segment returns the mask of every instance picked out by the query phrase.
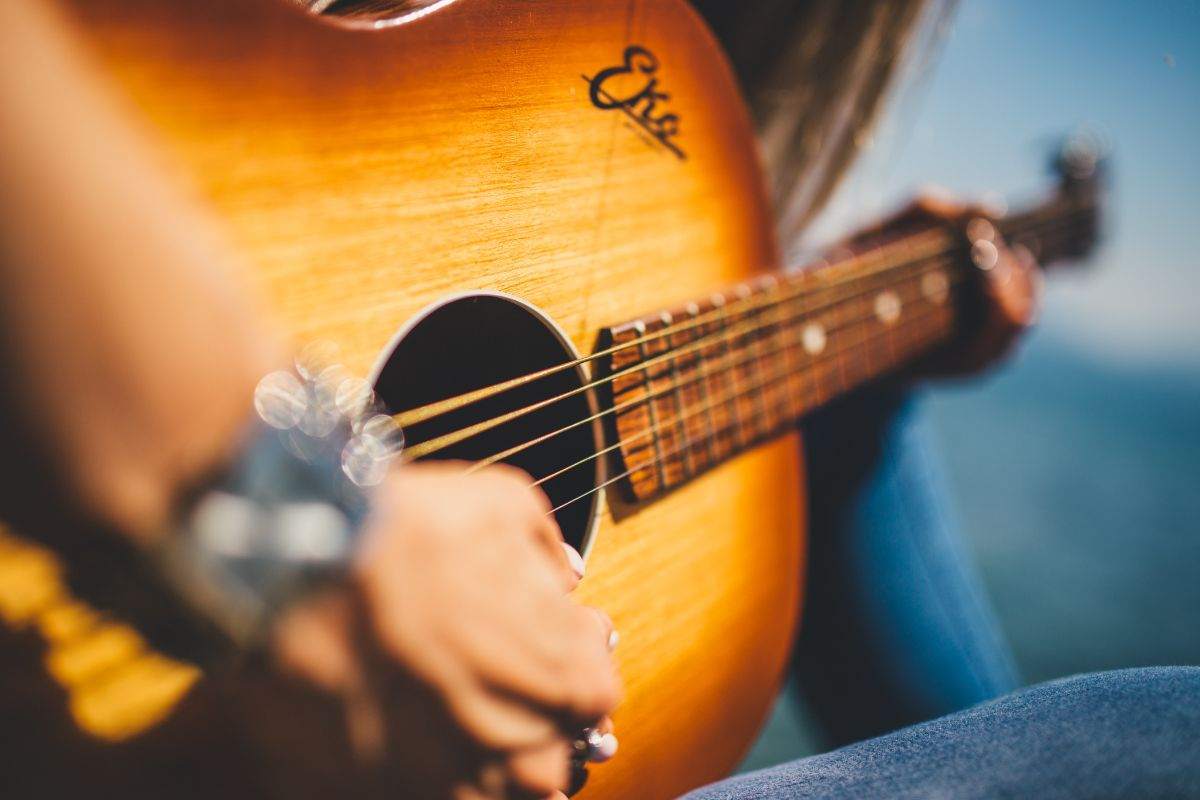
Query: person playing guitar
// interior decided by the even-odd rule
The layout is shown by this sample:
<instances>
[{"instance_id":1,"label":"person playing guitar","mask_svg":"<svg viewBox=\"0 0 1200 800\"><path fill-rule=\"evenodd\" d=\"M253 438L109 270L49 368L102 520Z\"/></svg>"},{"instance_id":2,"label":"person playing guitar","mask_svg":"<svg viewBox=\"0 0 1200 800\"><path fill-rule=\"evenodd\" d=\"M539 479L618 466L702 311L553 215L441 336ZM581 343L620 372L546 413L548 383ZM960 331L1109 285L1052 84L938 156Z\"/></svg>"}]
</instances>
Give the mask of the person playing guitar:
<instances>
[{"instance_id":1,"label":"person playing guitar","mask_svg":"<svg viewBox=\"0 0 1200 800\"><path fill-rule=\"evenodd\" d=\"M83 734L66 708L71 700L45 676L59 663L43 640L11 624L0 639L1 780L8 796L326 797L559 798L582 782L585 762L604 762L618 753L611 713L623 692L612 657L619 639L606 615L571 598L585 562L563 539L545 495L520 471L499 464L468 473L455 462L391 466L387 457L341 461L354 485L355 466L381 471L368 492L346 487L302 431L281 447L273 429L297 392L319 392L324 362L303 353L295 358L235 277L238 260L206 208L178 185L107 85L96 80L58 2L0 3L0 295L3 299L5 481L0 514L61 558L72 595L135 620L155 645L208 667L159 724L135 737L103 743ZM1126 796L1199 796L1200 675L1188 669L1112 673L1039 687L878 739L848 743L993 698L1015 687L1002 653L979 653L990 633L971 622L935 633L976 651L932 680L979 667L978 681L922 703L910 702L920 687L882 680L874 662L847 676L848 660L872 657L845 626L900 625L888 612L840 619L837 598L871 572L848 565L844 544L888 537L895 516L854 517L892 489L909 459L902 382L854 395L806 422L818 451L870 419L861 452L842 453L812 479L825 506L814 506L814 593L796 666L813 696L829 701L817 710L842 750L698 790L692 797L1099 796L1112 789L1116 766ZM973 373L1002 357L1036 316L1041 275L1031 253L997 238L982 284L983 325L970 337L924 361L906 376ZM727 43L751 100L776 97L765 79L789 50L747 45L758 22L729 3L697 4ZM796 150L785 149L775 165L786 232L814 214L848 158L834 158L823 172L795 168ZM879 53L898 53L923 3L907 3L895 18L869 0L837 11L828 35L854 43L887 21ZM90 610L70 602L38 612L37 597L15 593L0 605L6 622L37 616L39 630L65 636ZM973 207L925 199L890 224L957 224L979 214ZM376 419L369 396L327 426L345 428L345 453L370 446L361 431ZM279 551L245 572L223 569L221 558L244 550L266 528L278 537ZM837 4L779 2L792 37ZM979 602L958 565L951 565L947 600ZM334 577L310 569L330 552L350 554ZM5 537L0 555L24 566L28 551ZM781 123L757 102L764 139ZM863 111L879 100L848 91L842 99ZM855 687L870 684L884 697L853 697Z\"/></svg>"}]
</instances>

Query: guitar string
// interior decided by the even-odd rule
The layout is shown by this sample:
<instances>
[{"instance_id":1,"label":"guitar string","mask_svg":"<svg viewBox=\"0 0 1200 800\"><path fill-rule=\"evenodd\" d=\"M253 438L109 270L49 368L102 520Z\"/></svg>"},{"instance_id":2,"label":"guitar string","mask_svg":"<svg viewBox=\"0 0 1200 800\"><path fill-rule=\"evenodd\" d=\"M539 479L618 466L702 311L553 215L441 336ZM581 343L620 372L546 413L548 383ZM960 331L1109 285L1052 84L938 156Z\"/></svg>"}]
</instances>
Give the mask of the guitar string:
<instances>
[{"instance_id":1,"label":"guitar string","mask_svg":"<svg viewBox=\"0 0 1200 800\"><path fill-rule=\"evenodd\" d=\"M889 288L902 282L908 277L897 278L898 268L887 276L887 282L848 294L788 318L774 320L761 325L762 314L687 343L677 348L666 350L606 376L578 386L554 396L447 433L408 448L409 461L424 457L564 400L689 353L708 347L728 342L739 337L755 334L773 325L797 323L819 310L824 310ZM793 298L793 303L803 303L809 296ZM778 303L773 306L778 309L786 304Z\"/></svg>"},{"instance_id":2,"label":"guitar string","mask_svg":"<svg viewBox=\"0 0 1200 800\"><path fill-rule=\"evenodd\" d=\"M865 273L857 273L813 290L820 291L831 289L901 267L913 260L950 254L964 246L959 240L942 250L897 263L883 261L883 255L889 248L905 248L910 254L915 245L912 240L917 237L954 236L948 229L938 228L885 244L870 251L831 263L819 261L782 276L783 280L792 283L794 293L778 297L768 291L734 299L730 302L631 340L573 360L395 414L394 418L403 428L450 412L500 393L614 353L706 324L713 319L736 314L745 314L759 306L767 307L793 299L810 287L801 285L806 280L817 280L825 267L848 268L859 262L875 259L883 262L878 269ZM1063 227L1076 217L1093 213L1090 207L1082 206L1072 211L1063 213L1054 219L1026 223L1026 229L1013 228L1006 236L1013 240L1029 235L1040 227L1059 225ZM746 286L765 279L761 275L740 285ZM778 280L777 273L769 273L767 277Z\"/></svg>"},{"instance_id":3,"label":"guitar string","mask_svg":"<svg viewBox=\"0 0 1200 800\"><path fill-rule=\"evenodd\" d=\"M798 285L805 280L820 280L815 277L823 268L815 270L810 267L782 276L783 280L791 283L797 293L779 297L768 292L762 292L743 297L725 298L725 303L688 319L588 355L458 395L395 414L394 419L403 427L427 420L524 384L591 361L732 315L748 313L759 306L767 306L789 301L812 287ZM834 289L859 279L871 277L890 268L905 266L907 260L894 263L885 263L876 271L855 274L836 281L832 281L816 290ZM872 251L829 264L833 267L847 268L870 257L882 258L883 247ZM917 235L931 237L936 234L943 238L948 235L946 231L939 229ZM952 252L953 247L916 257L931 257ZM758 276L743 283L747 287L756 280L761 281L764 276ZM889 244L895 248L911 240ZM714 292L712 296L725 296L723 292ZM767 273L772 277L779 278L779 273Z\"/></svg>"},{"instance_id":4,"label":"guitar string","mask_svg":"<svg viewBox=\"0 0 1200 800\"><path fill-rule=\"evenodd\" d=\"M727 377L734 368L748 366L768 355L786 354L787 347L803 343L803 329L799 337L784 338L784 346L765 352L753 347L756 342L747 342L745 346L722 355L719 359L707 362L700 373L681 380L676 373L671 385L643 396L620 402L609 408L486 457L473 463L469 471L474 471L510 457L559 435L612 414L619 413L648 401L674 393L683 387L701 383L713 377ZM824 336L829 337L836 333L856 327L878 316L872 312L844 321L837 325L823 328ZM812 314L803 314L759 327L756 331L766 331L772 327L785 330L794 327L786 323L804 319L811 319ZM895 289L906 283L913 283L938 270L930 269L913 274L903 281L896 281L891 288ZM948 280L946 286L947 291L967 279ZM778 345L778 336L756 340ZM723 359L744 356L732 361ZM672 371L678 373L677 365Z\"/></svg>"},{"instance_id":5,"label":"guitar string","mask_svg":"<svg viewBox=\"0 0 1200 800\"><path fill-rule=\"evenodd\" d=\"M728 314L731 306L725 305L634 339L574 360L445 399L394 415L401 426L417 423L457 409L495 394L555 373L622 350L671 335L678 331L700 326L713 318ZM884 250L891 247L908 246L911 252L912 236L858 255L827 265L842 267L867 258L881 258ZM768 292L734 300L735 304L748 305L748 309L737 308L737 313L744 313L760 305L768 306L778 302L788 302L794 295L776 299ZM891 264L884 262L879 270L871 273L850 275L841 281L829 283L830 288L904 264ZM1044 220L1041 224L1059 224L1074 216L1090 213L1090 209L1083 207L1074 211L1062 214L1055 220ZM796 283L814 274L814 265L822 263L818 261L789 277ZM1029 222L1025 231L1014 227L1010 233L1015 237L1026 235L1039 223ZM950 235L946 228L922 232L916 236L939 234ZM953 246L942 252L953 252ZM753 280L763 281L762 277Z\"/></svg>"},{"instance_id":6,"label":"guitar string","mask_svg":"<svg viewBox=\"0 0 1200 800\"><path fill-rule=\"evenodd\" d=\"M641 470L656 466L671 457L682 453L691 447L692 443L685 440L680 445L627 469L616 475L609 477L591 489L552 508L548 514L553 514L575 503L590 497L608 486ZM741 392L735 399L752 395L755 389L761 388L765 385L787 379L793 374L786 371L781 375L775 375L771 380ZM889 330L866 338L856 347L860 348L868 341L873 341L893 332ZM735 429L740 422L736 419L722 426L717 431L721 433ZM752 442L767 438L781 426L763 432ZM927 318L933 315L932 311L922 315ZM541 480L531 485L539 485ZM740 452L736 447L733 452ZM709 407L715 407L710 402ZM666 488L660 485L659 489Z\"/></svg>"},{"instance_id":7,"label":"guitar string","mask_svg":"<svg viewBox=\"0 0 1200 800\"><path fill-rule=\"evenodd\" d=\"M408 460L414 460L434 453L560 401L583 393L598 386L606 384L648 367L696 350L715 342L727 341L733 336L757 332L763 326L757 326L757 319L763 317L761 313L756 317L750 317L737 323L733 327L725 328L675 349L670 349L602 378L574 388L554 397L544 399L520 408L436 437L409 448ZM834 298L820 307L826 308L887 287L886 281L882 286L873 286L869 289L862 288L861 283L855 283L856 292ZM915 260L906 263L903 267L893 267L872 276L894 281L900 272L921 264L923 260ZM811 292L793 297L789 302L805 302L826 291L825 287L820 287ZM939 254L924 258L925 263L945 255ZM769 307L778 308L783 302L769 303Z\"/></svg>"},{"instance_id":8,"label":"guitar string","mask_svg":"<svg viewBox=\"0 0 1200 800\"><path fill-rule=\"evenodd\" d=\"M752 352L747 357L730 364L725 372L711 372L711 364L702 369L701 374L679 383L677 373L679 367L675 368L671 385L642 397L634 398L609 409L555 431L550 432L473 463L467 471L472 472L514 455L523 450L541 443L569 430L594 421L611 413L615 413L675 393L685 385L705 382L715 376L728 379L733 368L750 364L766 355L787 354L786 346L766 353ZM852 320L843 325L831 328L826 331L827 335L858 325L870 319L874 315L868 314ZM813 360L814 365L827 363L831 357L838 357L853 351L859 345L855 344L835 352L827 353L821 361ZM967 278L963 277L956 281L947 283L947 292L954 286L966 282ZM920 274L910 276L907 281L915 281L933 270L927 270ZM557 470L545 480L578 465L576 464ZM635 436L645 436L654 431L649 430ZM601 452L610 452L616 446L610 446ZM772 325L764 325L761 330L765 330ZM789 344L795 344L795 340L789 340ZM658 423L660 427L670 423Z\"/></svg>"},{"instance_id":9,"label":"guitar string","mask_svg":"<svg viewBox=\"0 0 1200 800\"><path fill-rule=\"evenodd\" d=\"M641 470L655 466L670 457L686 451L695 445L684 435L681 445L607 479L592 489L553 508L548 514L552 514L574 503L582 500L600 491L608 486ZM685 416L695 417L702 412L706 413L719 406L753 394L755 390L767 384L790 379L800 373L785 368L782 375L775 375L768 381L762 382L729 398L716 401L710 400L705 404L689 406L696 412ZM578 466L601 456L635 439L643 437L654 430L650 429L634 436L619 440L612 446L535 481L531 485L538 486ZM893 332L888 330L867 337L855 344L842 349L834 356L823 359L826 364L840 355L852 350L861 351L868 341L874 341ZM736 429L740 426L742 420L734 414L731 422L719 428L708 436L711 441L717 434ZM921 319L929 318L944 307L937 307L922 314ZM911 352L889 366L894 366L904 360L919 355ZM766 430L759 438L768 438L773 431ZM811 407L817 407L829 399L824 398ZM742 451L736 445L729 454ZM681 421L677 417L667 424L673 424ZM847 388L844 377L842 391Z\"/></svg>"},{"instance_id":10,"label":"guitar string","mask_svg":"<svg viewBox=\"0 0 1200 800\"><path fill-rule=\"evenodd\" d=\"M537 479L530 485L539 486L587 463L624 446L659 433L661 428L679 425L723 406L728 406L753 395L756 391L778 382L811 377L816 384L815 370L825 366L837 366L841 364L840 357L847 353L856 351L869 340L873 341L876 335L845 347L809 357L808 362L798 369L789 363L781 372L774 373L747 387L736 386L717 397L706 397L702 402L689 404L673 417L658 422L657 427L649 427L633 435L618 439L615 443ZM708 432L704 438L710 441L717 438L717 433L740 424L735 412L735 421L729 426ZM486 460L472 463L466 472L471 473L495 462ZM786 418L799 416L788 408L782 410L780 416ZM687 448L695 447L697 443L686 436L680 436L687 440ZM826 402L826 398L805 409L804 413ZM634 471L654 464L650 462L634 468ZM926 312L921 319L933 318L933 313ZM926 332L913 327L908 329L920 334ZM800 340L792 339L789 344L797 344ZM651 397L638 398L647 403ZM908 353L901 357L906 358L917 353ZM898 331L889 330L882 333L890 334ZM933 311L941 310L946 307L936 307ZM709 373L704 379L715 377ZM788 403L795 402L789 396ZM652 397L661 397L662 392ZM911 342L901 345L907 347Z\"/></svg>"},{"instance_id":11,"label":"guitar string","mask_svg":"<svg viewBox=\"0 0 1200 800\"><path fill-rule=\"evenodd\" d=\"M407 460L416 460L454 445L560 401L663 362L716 343L723 343L728 351L730 339L736 335L757 333L774 325L795 323L814 313L902 282L909 276L895 277L903 270L910 270L914 264L920 265L921 261L913 261L904 266L877 273L890 281L837 298L818 307L810 308L790 318L773 320L765 325L756 324L764 315L759 315L731 328L724 329L675 349L666 351L605 377L574 388L557 396L545 399L423 442L408 449ZM624 409L614 408L598 415L577 421L553 433L561 433L592 421L597 417ZM823 290L817 290L795 298L790 302L803 303ZM943 255L925 258L925 264ZM550 434L540 436L539 441L549 438ZM783 303L773 303L777 309Z\"/></svg>"}]
</instances>

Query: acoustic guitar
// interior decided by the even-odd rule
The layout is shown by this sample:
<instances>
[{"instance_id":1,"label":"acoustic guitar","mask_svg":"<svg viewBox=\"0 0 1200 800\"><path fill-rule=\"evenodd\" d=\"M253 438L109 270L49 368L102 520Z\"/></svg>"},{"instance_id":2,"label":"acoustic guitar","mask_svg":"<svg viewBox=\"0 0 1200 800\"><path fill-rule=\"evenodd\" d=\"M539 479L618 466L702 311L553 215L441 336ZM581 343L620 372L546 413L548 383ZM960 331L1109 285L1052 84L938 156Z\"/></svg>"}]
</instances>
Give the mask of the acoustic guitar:
<instances>
[{"instance_id":1,"label":"acoustic guitar","mask_svg":"<svg viewBox=\"0 0 1200 800\"><path fill-rule=\"evenodd\" d=\"M346 366L370 375L407 436L405 457L512 463L527 471L551 499L564 534L589 559L580 599L606 609L621 634L618 658L627 691L615 718L621 756L594 771L583 798L669 798L729 773L753 739L778 690L799 613L804 571L804 469L795 421L812 409L896 371L952 339L972 323L979 271L994 263L996 234L1034 249L1044 263L1083 254L1093 240L1099 194L1095 161L1079 149L1066 159L1057 188L1043 204L1001 219L896 227L802 268L783 269L748 114L725 56L684 0L421 0L335 4L343 13L319 17L283 0L65 0L103 71L137 107L167 154L219 214L254 269L249 277L297 341L334 341Z\"/></svg>"}]
</instances>

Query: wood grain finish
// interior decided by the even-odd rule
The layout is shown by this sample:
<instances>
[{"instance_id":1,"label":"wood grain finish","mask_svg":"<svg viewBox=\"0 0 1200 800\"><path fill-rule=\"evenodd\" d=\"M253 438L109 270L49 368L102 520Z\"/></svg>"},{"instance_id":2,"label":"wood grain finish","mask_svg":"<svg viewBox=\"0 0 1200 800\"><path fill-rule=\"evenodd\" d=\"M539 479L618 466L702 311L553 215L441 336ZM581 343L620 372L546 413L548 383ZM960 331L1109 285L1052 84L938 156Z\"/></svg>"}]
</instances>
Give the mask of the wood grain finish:
<instances>
[{"instance_id":1,"label":"wood grain finish","mask_svg":"<svg viewBox=\"0 0 1200 800\"><path fill-rule=\"evenodd\" d=\"M616 2L460 0L411 23L381 31L345 30L273 0L68 0L104 67L159 137L169 158L219 213L251 266L247 275L297 341L328 337L341 345L348 365L365 373L406 318L449 292L481 288L516 294L550 313L586 353L598 330L643 309L681 307L687 300L777 265L777 254L749 124L727 67L711 39L682 1ZM585 798L667 798L728 773L752 738L778 688L797 614L802 552L801 468L794 434L709 472L653 505L621 518L604 515L579 596L608 610L622 635L618 654L627 694L614 719L623 744L618 759L595 770ZM618 63L632 42L653 50L686 161L658 146L621 112L592 107L584 76Z\"/></svg>"}]
</instances>

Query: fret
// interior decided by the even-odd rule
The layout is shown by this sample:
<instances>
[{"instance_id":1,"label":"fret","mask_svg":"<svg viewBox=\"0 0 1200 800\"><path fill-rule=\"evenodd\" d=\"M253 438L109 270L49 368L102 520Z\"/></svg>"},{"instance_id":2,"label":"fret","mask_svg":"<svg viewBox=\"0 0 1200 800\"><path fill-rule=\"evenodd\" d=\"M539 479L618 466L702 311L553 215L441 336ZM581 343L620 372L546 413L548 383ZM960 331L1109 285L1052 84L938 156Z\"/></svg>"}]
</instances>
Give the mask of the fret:
<instances>
[{"instance_id":1,"label":"fret","mask_svg":"<svg viewBox=\"0 0 1200 800\"><path fill-rule=\"evenodd\" d=\"M735 335L734 341L736 352L733 358L734 364L732 368L737 374L742 386L738 399L739 405L747 411L740 417L749 423L751 441L756 440L767 433L771 427L764 395L765 385L760 375L762 358L755 329L759 313L752 309L738 312L733 317L734 325L745 330ZM739 302L745 302L753 293L748 285L740 284L734 291Z\"/></svg>"},{"instance_id":2,"label":"fret","mask_svg":"<svg viewBox=\"0 0 1200 800\"><path fill-rule=\"evenodd\" d=\"M664 489L668 486L666 474L666 466L664 452L669 452L669 445L665 441L658 414L657 398L654 397L654 384L649 367L644 367L640 370L645 399L643 404L647 410L655 456L654 467L658 480L660 489ZM640 361L644 363L650 356L646 340L647 329L645 323L639 320L634 323L633 328L637 335L637 349Z\"/></svg>"},{"instance_id":3,"label":"fret","mask_svg":"<svg viewBox=\"0 0 1200 800\"><path fill-rule=\"evenodd\" d=\"M879 360L880 366L889 366L896 363L898 350L895 339L896 339L898 324L906 314L912 314L915 310L914 306L907 305L898 288L892 292L897 299L896 318L890 322L884 320L885 325L884 346L880 348L883 352Z\"/></svg>"},{"instance_id":4,"label":"fret","mask_svg":"<svg viewBox=\"0 0 1200 800\"><path fill-rule=\"evenodd\" d=\"M851 327L849 351L851 355L851 389L855 389L867 382L872 374L872 350L873 334L879 325L874 313L874 297L869 295L852 300L850 312L854 320Z\"/></svg>"},{"instance_id":5,"label":"fret","mask_svg":"<svg viewBox=\"0 0 1200 800\"><path fill-rule=\"evenodd\" d=\"M846 393L854 388L858 369L858 361L855 349L859 344L857 331L853 322L854 312L851 306L853 301L843 301L834 307L831 317L830 331L835 331L829 337L832 343L831 352L835 353L835 359L838 365L840 377L839 392Z\"/></svg>"},{"instance_id":6,"label":"fret","mask_svg":"<svg viewBox=\"0 0 1200 800\"><path fill-rule=\"evenodd\" d=\"M887 362L886 341L889 326L894 324L898 309L903 304L893 288L881 290L860 298L861 344L858 350L861 354L859 380L860 386L869 382L881 372Z\"/></svg>"},{"instance_id":7,"label":"fret","mask_svg":"<svg viewBox=\"0 0 1200 800\"><path fill-rule=\"evenodd\" d=\"M703 439L705 452L705 466L715 463L719 459L716 416L710 389L711 377L707 369L704 351L703 347L696 350L691 363L696 372L696 395L703 413L693 415L703 430ZM691 329L691 335L687 337L688 342L701 338L707 334L707 327L702 323ZM699 304L691 303L685 308L690 319L695 320L702 313Z\"/></svg>"},{"instance_id":8,"label":"fret","mask_svg":"<svg viewBox=\"0 0 1200 800\"><path fill-rule=\"evenodd\" d=\"M720 348L716 373L722 376L725 386L721 396L726 398L724 404L733 423L729 427L735 451L744 448L748 442L739 405L742 392L736 369L731 368L732 363L736 360L736 356L730 344L729 331L729 316L726 310L726 298L719 293L712 296L712 302L716 320L716 330L719 334Z\"/></svg>"},{"instance_id":9,"label":"fret","mask_svg":"<svg viewBox=\"0 0 1200 800\"><path fill-rule=\"evenodd\" d=\"M668 448L668 452L679 454L679 462L682 467L683 475L682 480L686 480L697 472L692 441L688 428L689 403L685 401L685 396L681 381L678 363L679 355L673 354L666 360L674 409L674 426L678 433L678 444ZM673 334L658 340L663 343L662 352L669 353L676 349L675 336ZM674 316L669 312L663 311L659 318L660 326L656 330L668 328L674 323Z\"/></svg>"},{"instance_id":10,"label":"fret","mask_svg":"<svg viewBox=\"0 0 1200 800\"><path fill-rule=\"evenodd\" d=\"M918 316L934 329L941 331L946 327L944 311L948 300L949 286L943 261L939 260L914 277L909 287L910 305L914 315ZM914 325L902 325L899 330L896 364L905 363L926 347L926 336Z\"/></svg>"},{"instance_id":11,"label":"fret","mask_svg":"<svg viewBox=\"0 0 1200 800\"><path fill-rule=\"evenodd\" d=\"M947 258L939 257L927 265L914 276L911 306L915 309L917 314L931 317L939 328L943 325L943 312L950 298L950 262ZM897 363L907 362L915 355L923 339L914 328L906 327L902 329Z\"/></svg>"},{"instance_id":12,"label":"fret","mask_svg":"<svg viewBox=\"0 0 1200 800\"><path fill-rule=\"evenodd\" d=\"M910 349L918 338L915 327L907 322L913 315L922 317L932 310L921 294L921 286L925 276L931 274L928 267L923 267L906 280L901 288L901 294L904 299L903 315L901 320L902 324L897 326L895 331L889 333L889 342L892 365L902 363L910 357ZM901 242L899 246L905 258L911 259L913 255L911 246Z\"/></svg>"},{"instance_id":13,"label":"fret","mask_svg":"<svg viewBox=\"0 0 1200 800\"><path fill-rule=\"evenodd\" d=\"M715 424L708 386L708 377L704 369L701 347L697 347L687 354L681 363L676 355L674 366L684 387L683 394L689 439L693 444L689 451L695 471L703 471L716 461L714 450ZM685 326L677 333L672 335L671 342L673 349L685 348L703 335L702 326ZM694 320L700 313L698 305L692 302L684 309L689 321Z\"/></svg>"},{"instance_id":14,"label":"fret","mask_svg":"<svg viewBox=\"0 0 1200 800\"><path fill-rule=\"evenodd\" d=\"M825 349L828 354L824 357L836 368L830 371L836 379L830 386L834 387L834 391L829 393L831 398L834 393L844 393L850 389L849 372L846 365L847 349L843 344L852 341L848 325L850 321L844 300L831 305L820 313L818 319L825 332Z\"/></svg>"},{"instance_id":15,"label":"fret","mask_svg":"<svg viewBox=\"0 0 1200 800\"><path fill-rule=\"evenodd\" d=\"M841 385L841 364L835 355L828 351L814 358L811 368L815 383L823 388L814 399L812 409L824 405L838 395L840 389L834 388Z\"/></svg>"},{"instance_id":16,"label":"fret","mask_svg":"<svg viewBox=\"0 0 1200 800\"><path fill-rule=\"evenodd\" d=\"M611 382L613 404L623 409L615 418L616 439L621 442L620 453L624 469L616 471L629 471L627 493L635 499L651 496L664 488L658 467L658 462L661 446L651 419L648 404L637 400L646 397L646 387L642 370L629 370L640 361L640 350L633 345L615 350L608 371L612 373L625 372ZM641 336L634 324L612 332L611 337L614 345L628 344Z\"/></svg>"},{"instance_id":17,"label":"fret","mask_svg":"<svg viewBox=\"0 0 1200 800\"><path fill-rule=\"evenodd\" d=\"M805 368L809 375L809 384L810 408L815 408L825 403L834 392L829 386L829 378L828 369L821 369L821 363L827 359L828 337L826 324L820 314L808 311L800 322L800 350Z\"/></svg>"},{"instance_id":18,"label":"fret","mask_svg":"<svg viewBox=\"0 0 1200 800\"><path fill-rule=\"evenodd\" d=\"M787 321L788 337L791 342L791 363L793 370L797 401L794 414L798 417L816 406L818 388L815 382L816 376L812 367L812 357L805 342L806 328L809 324L807 304L802 294L793 305L794 311L787 315L792 319ZM804 273L797 270L785 272L785 284L787 293L799 293L806 281Z\"/></svg>"},{"instance_id":19,"label":"fret","mask_svg":"<svg viewBox=\"0 0 1200 800\"><path fill-rule=\"evenodd\" d=\"M770 320L764 333L769 350L773 351L772 359L775 363L771 374L782 373L781 379L772 382L777 410L777 428L789 423L798 416L800 407L798 393L792 390L798 377L796 366L793 362L793 349L795 345L791 338L792 329L790 317L794 312L793 303L782 300L782 293L778 291L781 283L774 275L766 275L760 282L760 290L766 295L772 297L772 308L766 313Z\"/></svg>"},{"instance_id":20,"label":"fret","mask_svg":"<svg viewBox=\"0 0 1200 800\"><path fill-rule=\"evenodd\" d=\"M855 387L860 386L867 382L874 373L874 352L875 334L882 330L878 307L880 301L885 295L881 292L867 293L853 300L854 328L857 344L852 350L855 355Z\"/></svg>"},{"instance_id":21,"label":"fret","mask_svg":"<svg viewBox=\"0 0 1200 800\"><path fill-rule=\"evenodd\" d=\"M785 389L788 400L788 412L789 422L797 419L805 412L809 394L806 390L806 380L808 373L804 363L803 336L803 305L796 298L788 301L779 323L780 338L785 354L785 366L788 376ZM786 276L781 282L780 294L790 297L795 288L792 280Z\"/></svg>"},{"instance_id":22,"label":"fret","mask_svg":"<svg viewBox=\"0 0 1200 800\"><path fill-rule=\"evenodd\" d=\"M896 354L894 344L895 329L906 314L911 315L914 309L908 304L900 284L883 290L876 294L873 305L874 317L868 330L870 337L870 344L867 348L870 377L873 379L895 363Z\"/></svg>"},{"instance_id":23,"label":"fret","mask_svg":"<svg viewBox=\"0 0 1200 800\"><path fill-rule=\"evenodd\" d=\"M905 287L905 295L917 323L901 326L902 345L894 364L899 365L912 360L916 355L949 338L955 330L953 307L949 300L949 289L946 271L949 265L936 264L919 276L915 276ZM941 279L930 282L929 277L939 275Z\"/></svg>"},{"instance_id":24,"label":"fret","mask_svg":"<svg viewBox=\"0 0 1200 800\"><path fill-rule=\"evenodd\" d=\"M717 307L716 299L712 298L703 305L697 307L698 314L712 314L701 327L700 334L709 343L700 349L699 354L704 390L707 397L707 414L711 417L713 426L712 447L714 459L721 460L735 452L737 447L734 419L729 413L728 398L731 391L731 384L719 367L714 368L712 364L720 364L723 350L723 339L721 335L721 324L714 313Z\"/></svg>"}]
</instances>

